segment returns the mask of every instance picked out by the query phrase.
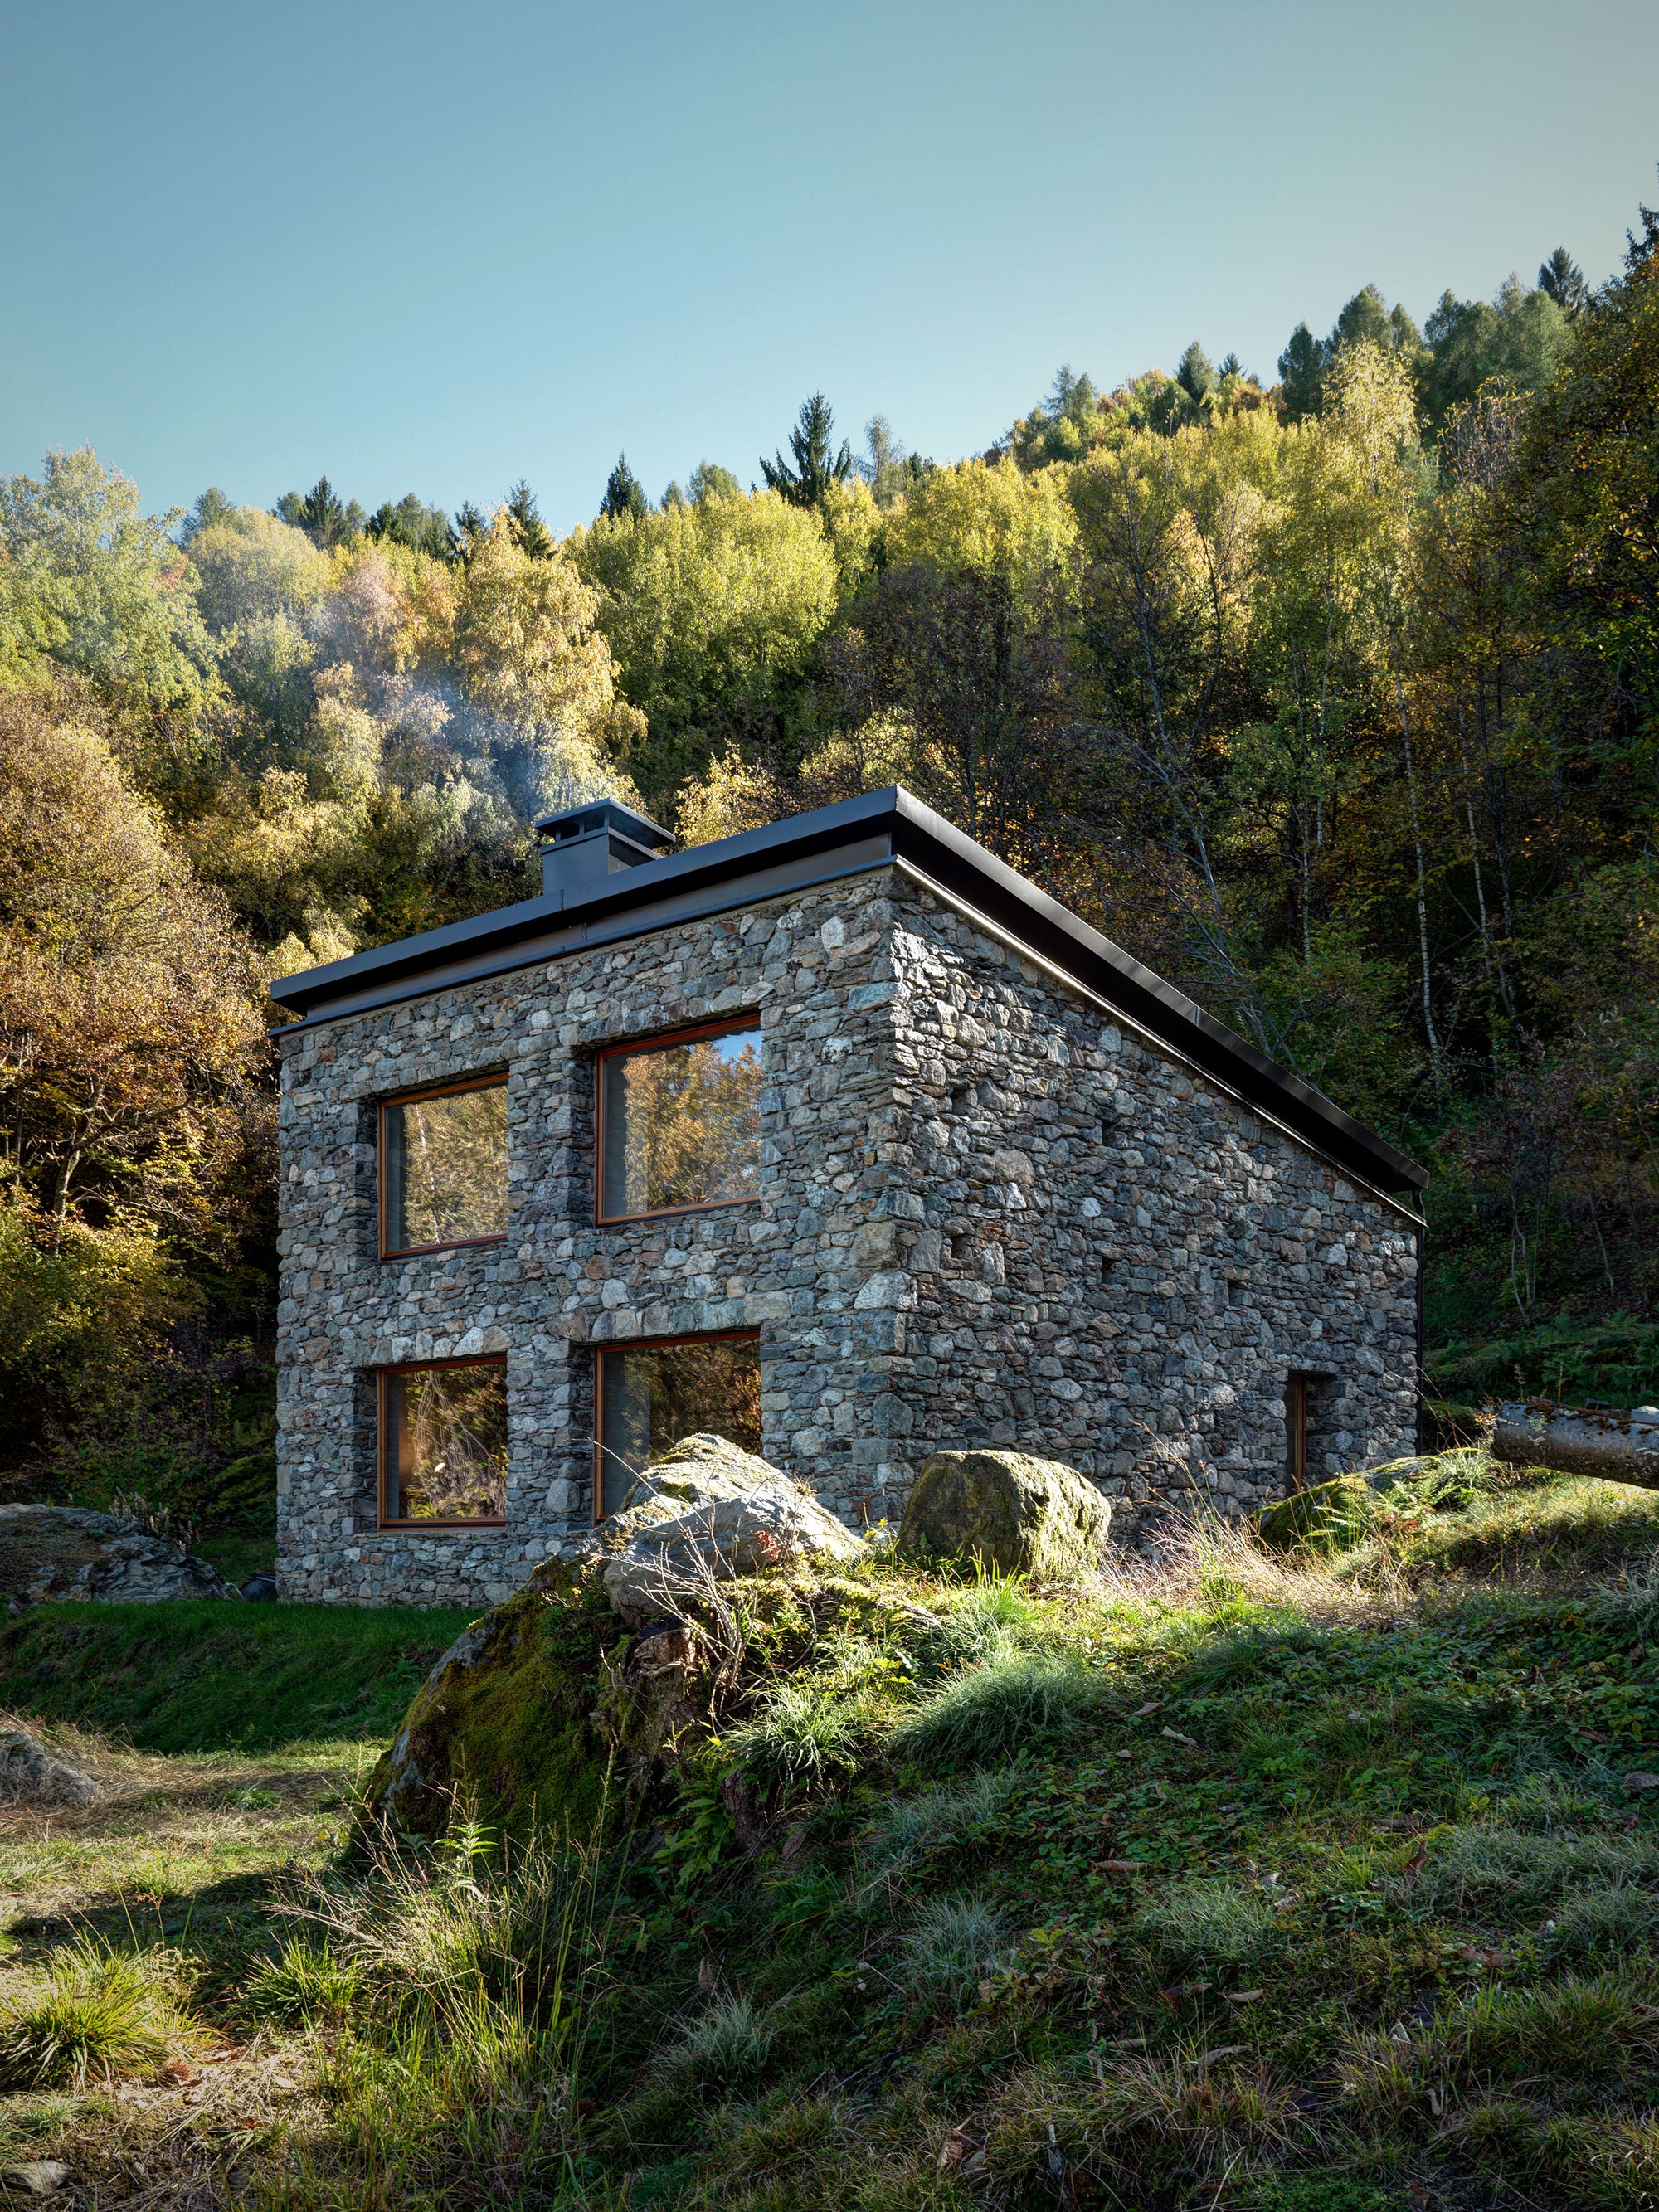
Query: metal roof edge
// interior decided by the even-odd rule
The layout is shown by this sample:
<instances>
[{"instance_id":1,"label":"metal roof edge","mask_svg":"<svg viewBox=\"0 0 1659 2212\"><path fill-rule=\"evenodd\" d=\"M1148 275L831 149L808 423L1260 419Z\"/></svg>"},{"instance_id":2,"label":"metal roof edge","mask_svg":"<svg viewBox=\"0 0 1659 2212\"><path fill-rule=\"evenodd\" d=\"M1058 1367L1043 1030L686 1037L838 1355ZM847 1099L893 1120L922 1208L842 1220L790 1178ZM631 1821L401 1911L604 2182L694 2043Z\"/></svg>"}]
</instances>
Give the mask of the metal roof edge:
<instances>
[{"instance_id":1,"label":"metal roof edge","mask_svg":"<svg viewBox=\"0 0 1659 2212\"><path fill-rule=\"evenodd\" d=\"M836 805L617 872L590 895L567 905L559 895L524 901L272 982L270 996L301 1018L283 1030L481 980L483 974L580 951L629 933L623 919L630 908L672 904L678 908L643 927L663 927L744 904L741 878L773 876L753 888L755 902L872 866L869 840L880 832L891 836L891 857L911 859L940 885L1194 1065L1268 1112L1334 1163L1387 1188L1421 1188L1429 1178L1417 1164L1212 1016L902 787L891 785ZM860 841L864 850L854 867L781 883L780 866ZM536 949L524 942L557 933L565 941ZM685 904L700 891L715 893L707 909ZM457 962L483 963L452 973Z\"/></svg>"}]
</instances>

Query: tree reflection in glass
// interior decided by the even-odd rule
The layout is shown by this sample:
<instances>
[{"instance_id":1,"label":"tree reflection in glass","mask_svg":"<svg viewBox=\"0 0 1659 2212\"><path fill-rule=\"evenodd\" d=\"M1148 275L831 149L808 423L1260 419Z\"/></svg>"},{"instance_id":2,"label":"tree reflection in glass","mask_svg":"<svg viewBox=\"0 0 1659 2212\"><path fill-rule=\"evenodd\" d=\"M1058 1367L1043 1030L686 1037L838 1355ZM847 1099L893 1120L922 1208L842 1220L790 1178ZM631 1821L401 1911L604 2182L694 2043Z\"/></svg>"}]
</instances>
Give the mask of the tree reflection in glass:
<instances>
[{"instance_id":1,"label":"tree reflection in glass","mask_svg":"<svg viewBox=\"0 0 1659 2212\"><path fill-rule=\"evenodd\" d=\"M383 1249L393 1254L502 1236L507 1228L507 1144L506 1085L499 1082L431 1097L389 1103L382 1108Z\"/></svg>"},{"instance_id":2,"label":"tree reflection in glass","mask_svg":"<svg viewBox=\"0 0 1659 2212\"><path fill-rule=\"evenodd\" d=\"M504 1360L393 1370L383 1377L382 1444L383 1458L382 1520L501 1520L505 1516L507 1449L506 1369Z\"/></svg>"},{"instance_id":3,"label":"tree reflection in glass","mask_svg":"<svg viewBox=\"0 0 1659 2212\"><path fill-rule=\"evenodd\" d=\"M749 1336L605 1350L599 1356L599 1434L598 1518L617 1511L630 1485L649 1462L688 1434L717 1433L749 1452L760 1452L760 1383L758 1340Z\"/></svg>"},{"instance_id":4,"label":"tree reflection in glass","mask_svg":"<svg viewBox=\"0 0 1659 2212\"><path fill-rule=\"evenodd\" d=\"M602 1218L610 1218L744 1200L757 1194L760 1139L761 1031L749 1028L606 1055L602 1062Z\"/></svg>"}]
</instances>

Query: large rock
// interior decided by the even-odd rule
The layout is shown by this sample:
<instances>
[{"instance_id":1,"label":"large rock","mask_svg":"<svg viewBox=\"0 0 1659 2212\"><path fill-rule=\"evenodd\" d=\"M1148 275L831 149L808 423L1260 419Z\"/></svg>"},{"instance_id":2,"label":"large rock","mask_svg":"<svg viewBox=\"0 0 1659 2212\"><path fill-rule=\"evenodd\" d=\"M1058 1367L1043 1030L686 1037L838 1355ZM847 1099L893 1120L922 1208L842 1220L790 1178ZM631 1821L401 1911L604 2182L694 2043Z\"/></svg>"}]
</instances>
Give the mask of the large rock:
<instances>
[{"instance_id":1,"label":"large rock","mask_svg":"<svg viewBox=\"0 0 1659 2212\"><path fill-rule=\"evenodd\" d=\"M942 1557L972 1555L1002 1574L1019 1572L1046 1579L1064 1579L1097 1566L1109 1542L1111 1504L1086 1478L1065 1464L1000 1450L939 1451L924 1462L905 1505L897 1541L902 1551L926 1551Z\"/></svg>"},{"instance_id":2,"label":"large rock","mask_svg":"<svg viewBox=\"0 0 1659 2212\"><path fill-rule=\"evenodd\" d=\"M1266 1549L1282 1553L1296 1551L1331 1556L1352 1548L1364 1540L1376 1510L1376 1491L1364 1475L1350 1474L1295 1492L1261 1510L1255 1524L1258 1538Z\"/></svg>"},{"instance_id":3,"label":"large rock","mask_svg":"<svg viewBox=\"0 0 1659 2212\"><path fill-rule=\"evenodd\" d=\"M14 1610L49 1599L126 1602L201 1598L227 1599L233 1594L224 1578L204 1559L184 1553L173 1540L109 1515L79 1508L25 1504L0 1506L0 1595Z\"/></svg>"},{"instance_id":4,"label":"large rock","mask_svg":"<svg viewBox=\"0 0 1659 2212\"><path fill-rule=\"evenodd\" d=\"M47 1807L82 1807L95 1802L106 1794L103 1785L82 1770L56 1758L46 1747L21 1729L0 1731L0 1802Z\"/></svg>"},{"instance_id":5,"label":"large rock","mask_svg":"<svg viewBox=\"0 0 1659 2212\"><path fill-rule=\"evenodd\" d=\"M604 1792L605 1746L592 1714L606 1648L620 1640L617 1625L599 1584L551 1559L538 1568L525 1588L467 1628L434 1665L371 1778L367 1798L375 1816L398 1830L431 1836L443 1833L459 1802L474 1804L488 1819L549 1832L588 1826L599 1809Z\"/></svg>"},{"instance_id":6,"label":"large rock","mask_svg":"<svg viewBox=\"0 0 1659 2212\"><path fill-rule=\"evenodd\" d=\"M719 1582L819 1559L844 1563L860 1555L860 1541L803 1488L766 1462L716 1435L697 1433L683 1439L641 1475L624 1498L623 1508L598 1532L604 1586L613 1607L626 1622L636 1627L653 1617L675 1614L710 1581Z\"/></svg>"}]
</instances>

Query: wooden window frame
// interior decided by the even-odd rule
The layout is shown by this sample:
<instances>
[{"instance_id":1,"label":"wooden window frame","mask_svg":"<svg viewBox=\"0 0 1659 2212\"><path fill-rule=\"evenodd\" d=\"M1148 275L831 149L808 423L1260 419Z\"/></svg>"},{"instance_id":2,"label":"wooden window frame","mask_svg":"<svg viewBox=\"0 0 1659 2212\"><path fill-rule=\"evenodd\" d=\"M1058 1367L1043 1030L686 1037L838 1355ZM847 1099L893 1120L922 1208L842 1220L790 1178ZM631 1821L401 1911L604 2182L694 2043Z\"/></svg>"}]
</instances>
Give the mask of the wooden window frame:
<instances>
[{"instance_id":1,"label":"wooden window frame","mask_svg":"<svg viewBox=\"0 0 1659 2212\"><path fill-rule=\"evenodd\" d=\"M498 1517L388 1519L386 1516L387 1458L390 1440L387 1412L388 1383L392 1377L413 1372L425 1373L441 1369L483 1366L500 1367L506 1383L507 1357L501 1352L396 1363L376 1369L376 1487L377 1528L380 1532L404 1534L426 1530L465 1532L471 1530L506 1528L506 1513Z\"/></svg>"},{"instance_id":2,"label":"wooden window frame","mask_svg":"<svg viewBox=\"0 0 1659 2212\"><path fill-rule=\"evenodd\" d=\"M1304 1370L1291 1370L1286 1378L1285 1402L1286 1436L1285 1477L1287 1495L1299 1493L1307 1488L1307 1449L1308 1407L1311 1376Z\"/></svg>"},{"instance_id":3,"label":"wooden window frame","mask_svg":"<svg viewBox=\"0 0 1659 2212\"><path fill-rule=\"evenodd\" d=\"M596 1345L593 1370L593 1462L592 1508L593 1526L603 1526L607 1516L601 1515L605 1441L603 1431L604 1384L604 1360L609 1356L622 1356L638 1352L659 1352L689 1345L741 1341L752 1342L759 1351L762 1333L757 1328L708 1332L696 1332L669 1337L628 1339Z\"/></svg>"},{"instance_id":4,"label":"wooden window frame","mask_svg":"<svg viewBox=\"0 0 1659 2212\"><path fill-rule=\"evenodd\" d=\"M605 1079L606 1063L612 1059L666 1049L704 1037L731 1035L750 1030L761 1031L764 1047L764 1033L760 1014L757 1012L684 1026L653 1035L617 1041L599 1048L594 1055L594 1225L606 1227L760 1204L759 1195L650 1209L633 1213L611 1215L604 1212L606 1127Z\"/></svg>"},{"instance_id":5,"label":"wooden window frame","mask_svg":"<svg viewBox=\"0 0 1659 2212\"><path fill-rule=\"evenodd\" d=\"M387 1242L386 1113L390 1110L428 1099L487 1089L508 1087L506 1070L495 1073L462 1079L400 1093L379 1100L376 1106L377 1237L380 1259L401 1259L437 1252L493 1246L507 1243L510 1231L505 1231L482 1237L449 1240L416 1246L391 1247Z\"/></svg>"},{"instance_id":6,"label":"wooden window frame","mask_svg":"<svg viewBox=\"0 0 1659 2212\"><path fill-rule=\"evenodd\" d=\"M1295 1494L1309 1487L1307 1459L1309 1432L1309 1413L1316 1391L1330 1384L1334 1378L1330 1370L1291 1369L1286 1375L1285 1401L1286 1439L1285 1477L1287 1494Z\"/></svg>"}]
</instances>

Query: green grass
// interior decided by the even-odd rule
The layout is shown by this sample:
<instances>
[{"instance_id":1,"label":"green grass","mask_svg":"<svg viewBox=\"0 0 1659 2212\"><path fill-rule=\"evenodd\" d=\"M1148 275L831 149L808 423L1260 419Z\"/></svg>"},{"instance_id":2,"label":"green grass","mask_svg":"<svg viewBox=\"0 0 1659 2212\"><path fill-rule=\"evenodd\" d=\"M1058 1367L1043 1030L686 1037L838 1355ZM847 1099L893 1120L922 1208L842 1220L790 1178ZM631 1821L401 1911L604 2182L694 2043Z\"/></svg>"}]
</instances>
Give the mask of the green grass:
<instances>
[{"instance_id":1,"label":"green grass","mask_svg":"<svg viewBox=\"0 0 1659 2212\"><path fill-rule=\"evenodd\" d=\"M170 2057L200 2045L203 2033L180 2004L180 1963L176 1954L125 1952L85 1936L57 1954L36 1978L9 1990L0 2005L0 2088L37 2090L82 2086L89 2080L149 2073Z\"/></svg>"},{"instance_id":2,"label":"green grass","mask_svg":"<svg viewBox=\"0 0 1659 2212\"><path fill-rule=\"evenodd\" d=\"M247 2144L237 2191L250 2212L342 2212L362 2203L545 2205L561 2212L1048 2212L1054 2204L1182 2212L1469 2212L1525 2202L1573 2212L1649 2212L1659 2185L1659 1805L1626 1776L1659 1771L1659 1650L1650 1655L1659 1530L1645 1496L1547 1476L1519 1482L1460 1460L1458 1481L1425 1484L1341 1559L1277 1557L1215 1530L1150 1574L1087 1592L974 1592L917 1573L909 1620L874 1633L845 1594L880 1593L875 1565L807 1620L756 1586L751 1642L715 1739L682 1772L617 1771L625 1819L587 1847L461 1827L375 1867L349 1856L272 1881L298 1919L248 1914L239 1965L228 1917L195 1997L198 2015L302 2085L304 2121ZM214 1819L251 1830L287 1785L275 1760L219 1784ZM33 1629L39 1653L96 1625L65 1607ZM750 1830L741 1845L720 1785L745 1778ZM152 1944L183 1917L172 1894L132 1939ZM348 1644L387 1616L345 1618ZM149 1893L123 1858L125 1896Z\"/></svg>"},{"instance_id":3,"label":"green grass","mask_svg":"<svg viewBox=\"0 0 1659 2212\"><path fill-rule=\"evenodd\" d=\"M176 1604L58 1604L38 1607L0 1628L0 1707L121 1732L139 1748L173 1753L229 1749L259 1750L290 1742L385 1738L394 1731L421 1680L471 1616L459 1609L374 1609L289 1604L246 1605L204 1601Z\"/></svg>"}]
</instances>

